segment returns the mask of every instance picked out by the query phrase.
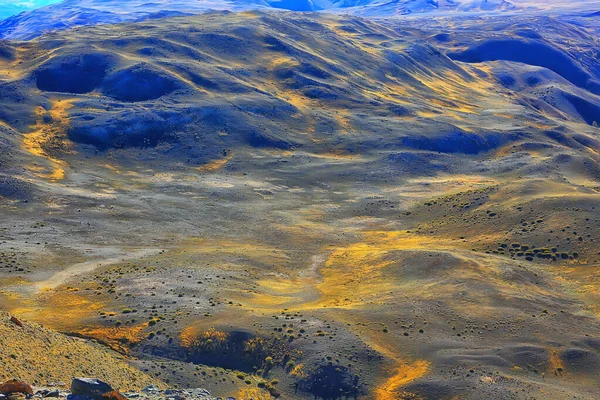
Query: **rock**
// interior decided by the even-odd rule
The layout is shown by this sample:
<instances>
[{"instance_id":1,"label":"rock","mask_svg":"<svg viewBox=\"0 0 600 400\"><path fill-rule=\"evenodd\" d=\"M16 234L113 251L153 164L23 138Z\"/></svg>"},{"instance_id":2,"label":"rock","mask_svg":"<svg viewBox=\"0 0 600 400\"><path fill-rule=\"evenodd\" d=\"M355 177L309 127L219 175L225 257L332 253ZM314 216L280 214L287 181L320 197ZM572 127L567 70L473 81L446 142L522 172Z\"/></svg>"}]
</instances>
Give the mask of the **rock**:
<instances>
[{"instance_id":1,"label":"rock","mask_svg":"<svg viewBox=\"0 0 600 400\"><path fill-rule=\"evenodd\" d=\"M27 383L22 381L14 380L10 380L0 386L0 392L4 395L9 395L15 393L21 393L31 395L33 395L33 388Z\"/></svg>"},{"instance_id":2,"label":"rock","mask_svg":"<svg viewBox=\"0 0 600 400\"><path fill-rule=\"evenodd\" d=\"M151 385L152 386L148 386L141 390L145 393L155 393L160 391L160 389L155 386Z\"/></svg>"},{"instance_id":3,"label":"rock","mask_svg":"<svg viewBox=\"0 0 600 400\"><path fill-rule=\"evenodd\" d=\"M194 396L198 396L198 397L202 396L206 397L210 396L210 392L209 394L208 390L201 388L196 388L194 389L190 389L190 393Z\"/></svg>"},{"instance_id":4,"label":"rock","mask_svg":"<svg viewBox=\"0 0 600 400\"><path fill-rule=\"evenodd\" d=\"M93 378L74 378L71 384L71 394L78 396L85 396L95 398L101 398L104 394L114 392L114 389L108 384L97 379Z\"/></svg>"},{"instance_id":5,"label":"rock","mask_svg":"<svg viewBox=\"0 0 600 400\"><path fill-rule=\"evenodd\" d=\"M20 327L23 327L23 325L21 321L17 318L13 316L12 316L10 320L12 323Z\"/></svg>"},{"instance_id":6,"label":"rock","mask_svg":"<svg viewBox=\"0 0 600 400\"><path fill-rule=\"evenodd\" d=\"M113 391L102 394L101 398L104 400L127 400L127 398L118 392L113 390Z\"/></svg>"},{"instance_id":7,"label":"rock","mask_svg":"<svg viewBox=\"0 0 600 400\"><path fill-rule=\"evenodd\" d=\"M146 387L139 392L132 391L122 394L111 388L111 391L102 392L111 386L110 385L97 379L83 378L75 378L72 384L72 392L64 391L51 387L38 387L34 398L66 398L68 400L129 400L133 399L142 400L217 400L217 398L210 395L209 391L203 388L183 389L161 389L155 386L150 386ZM8 398L0 396L0 400L8 400ZM226 400L236 400L235 398L229 397ZM218 400L225 400L224 398L218 398Z\"/></svg>"},{"instance_id":8,"label":"rock","mask_svg":"<svg viewBox=\"0 0 600 400\"><path fill-rule=\"evenodd\" d=\"M66 387L66 384L64 382L60 381L56 382L53 382L49 383L49 386L52 387Z\"/></svg>"}]
</instances>

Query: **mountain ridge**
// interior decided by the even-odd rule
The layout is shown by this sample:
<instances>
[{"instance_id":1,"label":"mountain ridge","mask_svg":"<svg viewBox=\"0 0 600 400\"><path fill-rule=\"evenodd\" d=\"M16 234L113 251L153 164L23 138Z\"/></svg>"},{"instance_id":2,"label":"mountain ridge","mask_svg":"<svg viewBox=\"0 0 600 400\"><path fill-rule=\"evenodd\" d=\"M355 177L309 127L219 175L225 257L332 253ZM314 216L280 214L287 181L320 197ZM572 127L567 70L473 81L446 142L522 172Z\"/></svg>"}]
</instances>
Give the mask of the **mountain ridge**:
<instances>
[{"instance_id":1,"label":"mountain ridge","mask_svg":"<svg viewBox=\"0 0 600 400\"><path fill-rule=\"evenodd\" d=\"M131 0L126 2L90 0L67 0L62 2L24 12L0 21L0 39L30 40L46 32L81 26L139 21L183 13L189 15L212 11L244 11L264 9L306 12L322 11L372 17L383 17L443 11L471 12L476 11L499 11L514 10L518 7L505 0L466 0L462 1L442 0L305 0L300 1L284 0L181 0L171 1L161 0L149 3L138 0Z\"/></svg>"},{"instance_id":2,"label":"mountain ridge","mask_svg":"<svg viewBox=\"0 0 600 400\"><path fill-rule=\"evenodd\" d=\"M0 39L21 40L31 40L47 32L68 29L73 27L141 21L177 15L194 15L211 11L281 10L301 12L326 12L379 18L426 14L438 15L522 12L544 12L560 10L595 12L600 6L600 0L581 0L574 4L557 0L542 2L538 0L405 0L214 0L158 0L150 3L139 0L130 0L126 2L111 0L66 0L61 2L23 12L0 21Z\"/></svg>"}]
</instances>

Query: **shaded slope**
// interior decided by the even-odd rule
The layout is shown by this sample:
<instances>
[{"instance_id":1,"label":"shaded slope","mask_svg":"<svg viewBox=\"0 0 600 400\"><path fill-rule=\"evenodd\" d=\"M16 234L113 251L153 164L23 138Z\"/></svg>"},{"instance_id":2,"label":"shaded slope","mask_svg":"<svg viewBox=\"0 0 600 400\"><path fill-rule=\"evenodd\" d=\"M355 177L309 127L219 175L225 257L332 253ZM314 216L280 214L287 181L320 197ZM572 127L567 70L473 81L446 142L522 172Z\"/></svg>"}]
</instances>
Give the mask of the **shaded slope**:
<instances>
[{"instance_id":1,"label":"shaded slope","mask_svg":"<svg viewBox=\"0 0 600 400\"><path fill-rule=\"evenodd\" d=\"M599 111L600 97L574 85L559 75L545 68L535 67L518 63L504 62L489 62L492 73L501 85L519 94L542 112L546 112L550 115L555 115L561 118L584 122L592 126L600 118Z\"/></svg>"},{"instance_id":2,"label":"shaded slope","mask_svg":"<svg viewBox=\"0 0 600 400\"><path fill-rule=\"evenodd\" d=\"M449 53L449 57L459 61L475 63L487 61L494 61L501 60L514 61L546 68L558 74L579 87L586 88L591 78L590 74L581 69L571 57L561 50L546 43L532 40L528 41L516 39L492 39L476 45L462 52Z\"/></svg>"},{"instance_id":3,"label":"shaded slope","mask_svg":"<svg viewBox=\"0 0 600 400\"><path fill-rule=\"evenodd\" d=\"M95 89L100 83L106 75L109 64L110 57L102 54L77 54L70 57L63 57L53 58L36 71L35 76L37 88L43 91L52 92L61 92L77 94L88 93Z\"/></svg>"},{"instance_id":4,"label":"shaded slope","mask_svg":"<svg viewBox=\"0 0 600 400\"><path fill-rule=\"evenodd\" d=\"M487 21L484 26L482 22L465 23L451 34L439 34L431 37L437 44L446 50L447 54L456 61L486 65L501 85L523 97L522 104L528 104L542 113L566 120L581 121L591 125L598 119L598 106L600 102L600 77L597 65L597 55L593 44L587 42L595 33L592 26L572 19L552 17L526 17L522 19L510 18L506 19L494 18ZM566 37L585 44L581 46L570 44Z\"/></svg>"}]
</instances>

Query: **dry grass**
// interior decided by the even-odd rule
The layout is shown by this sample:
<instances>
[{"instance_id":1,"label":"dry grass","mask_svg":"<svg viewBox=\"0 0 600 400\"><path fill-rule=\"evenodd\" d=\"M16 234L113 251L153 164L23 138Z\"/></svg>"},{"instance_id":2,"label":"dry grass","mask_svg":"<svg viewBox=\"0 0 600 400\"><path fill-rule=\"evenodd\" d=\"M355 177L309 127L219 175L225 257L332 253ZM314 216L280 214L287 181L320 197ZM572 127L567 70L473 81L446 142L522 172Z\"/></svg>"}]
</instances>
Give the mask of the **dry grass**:
<instances>
[{"instance_id":1,"label":"dry grass","mask_svg":"<svg viewBox=\"0 0 600 400\"><path fill-rule=\"evenodd\" d=\"M120 390L138 390L150 384L162 385L157 380L137 370L128 364L128 359L103 347L84 340L69 337L44 328L37 324L23 321L23 327L19 327L11 322L8 314L0 312L0 348L4 350L0 354L0 382L12 378L18 378L40 386L53 382L63 382L68 383L75 376L93 376L108 382Z\"/></svg>"},{"instance_id":2,"label":"dry grass","mask_svg":"<svg viewBox=\"0 0 600 400\"><path fill-rule=\"evenodd\" d=\"M45 158L50 166L41 170L34 165L29 168L39 177L55 181L64 180L66 164L64 161L57 159L48 154L47 149L57 147L64 149L69 144L66 134L69 124L68 110L74 106L72 100L53 100L51 111L47 112L41 107L37 107L36 112L37 122L32 128L31 132L24 135L23 146L25 150L35 156ZM49 118L49 121L45 122L45 117Z\"/></svg>"}]
</instances>

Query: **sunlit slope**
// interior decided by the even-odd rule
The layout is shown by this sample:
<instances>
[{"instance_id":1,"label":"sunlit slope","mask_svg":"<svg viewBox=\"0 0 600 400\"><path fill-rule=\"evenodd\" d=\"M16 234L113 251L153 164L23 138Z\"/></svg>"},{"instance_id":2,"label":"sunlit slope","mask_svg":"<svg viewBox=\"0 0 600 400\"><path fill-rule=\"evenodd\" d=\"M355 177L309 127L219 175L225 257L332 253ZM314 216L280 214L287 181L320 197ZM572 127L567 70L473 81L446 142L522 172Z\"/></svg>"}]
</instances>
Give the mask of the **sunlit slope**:
<instances>
[{"instance_id":1,"label":"sunlit slope","mask_svg":"<svg viewBox=\"0 0 600 400\"><path fill-rule=\"evenodd\" d=\"M17 377L37 385L45 384L52 381L57 382L67 382L78 376L87 375L93 375L105 380L110 381L121 390L138 390L148 385L159 383L154 378L135 369L124 357L97 344L66 336L29 322L16 320L11 323L11 316L0 311L0 339L2 364L0 366L0 379L5 381Z\"/></svg>"}]
</instances>

